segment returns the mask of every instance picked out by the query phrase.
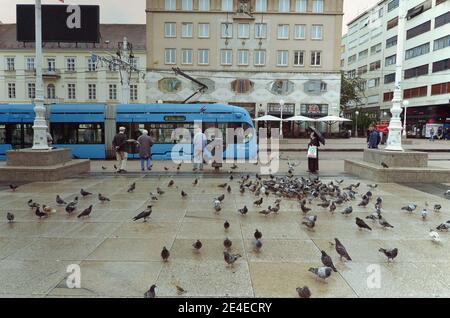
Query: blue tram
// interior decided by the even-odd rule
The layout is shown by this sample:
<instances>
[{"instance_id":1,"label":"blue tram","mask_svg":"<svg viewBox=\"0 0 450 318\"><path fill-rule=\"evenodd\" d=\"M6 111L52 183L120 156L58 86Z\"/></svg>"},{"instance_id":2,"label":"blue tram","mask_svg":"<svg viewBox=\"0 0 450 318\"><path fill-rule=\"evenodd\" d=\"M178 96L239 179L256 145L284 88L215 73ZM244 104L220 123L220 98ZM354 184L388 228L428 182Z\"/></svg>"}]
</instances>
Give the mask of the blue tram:
<instances>
[{"instance_id":1,"label":"blue tram","mask_svg":"<svg viewBox=\"0 0 450 318\"><path fill-rule=\"evenodd\" d=\"M153 160L171 160L173 144L181 144L179 156L183 159L190 159L192 155L192 146L190 140L185 140L180 136L174 136L173 131L178 128L183 128L190 133L192 138L194 123L201 121L203 131L209 128L218 128L222 133L224 148L223 159L246 159L255 158L257 154L257 147L256 134L251 132L244 135L242 141L238 141L236 136L227 136L226 128L241 128L245 131L249 128L254 128L252 120L249 114L245 109L234 106L218 104L139 104L115 105L93 104L57 104L48 106L47 115L54 146L70 148L75 156L82 158L99 159L114 158L115 154L112 148L112 140L119 126L126 126L129 139L137 139L143 129L148 129L155 142L152 150ZM32 125L34 118L33 105L0 105L0 152L0 159L4 159L7 150L28 147L32 146ZM138 158L137 149L131 145L129 152L129 158Z\"/></svg>"}]
</instances>

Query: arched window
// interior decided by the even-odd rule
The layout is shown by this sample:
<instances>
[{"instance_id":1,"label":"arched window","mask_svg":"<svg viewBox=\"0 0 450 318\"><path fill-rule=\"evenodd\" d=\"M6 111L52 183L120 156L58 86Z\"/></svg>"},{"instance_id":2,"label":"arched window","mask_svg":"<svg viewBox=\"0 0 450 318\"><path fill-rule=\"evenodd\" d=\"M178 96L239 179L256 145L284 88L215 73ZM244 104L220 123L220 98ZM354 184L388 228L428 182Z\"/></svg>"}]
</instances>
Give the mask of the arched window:
<instances>
[{"instance_id":1,"label":"arched window","mask_svg":"<svg viewBox=\"0 0 450 318\"><path fill-rule=\"evenodd\" d=\"M56 97L56 92L55 85L53 84L49 84L47 87L47 98L50 99L55 99Z\"/></svg>"}]
</instances>

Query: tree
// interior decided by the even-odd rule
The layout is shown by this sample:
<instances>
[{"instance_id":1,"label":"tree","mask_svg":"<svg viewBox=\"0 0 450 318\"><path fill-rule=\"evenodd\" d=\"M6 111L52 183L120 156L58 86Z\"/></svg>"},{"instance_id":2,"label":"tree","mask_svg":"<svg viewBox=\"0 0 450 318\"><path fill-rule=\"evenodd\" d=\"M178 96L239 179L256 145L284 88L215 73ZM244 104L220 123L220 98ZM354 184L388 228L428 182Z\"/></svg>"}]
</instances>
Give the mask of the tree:
<instances>
[{"instance_id":1,"label":"tree","mask_svg":"<svg viewBox=\"0 0 450 318\"><path fill-rule=\"evenodd\" d=\"M365 97L364 88L365 80L359 77L350 78L345 72L341 72L341 111L347 111L350 104L357 105L361 103L361 99Z\"/></svg>"}]
</instances>

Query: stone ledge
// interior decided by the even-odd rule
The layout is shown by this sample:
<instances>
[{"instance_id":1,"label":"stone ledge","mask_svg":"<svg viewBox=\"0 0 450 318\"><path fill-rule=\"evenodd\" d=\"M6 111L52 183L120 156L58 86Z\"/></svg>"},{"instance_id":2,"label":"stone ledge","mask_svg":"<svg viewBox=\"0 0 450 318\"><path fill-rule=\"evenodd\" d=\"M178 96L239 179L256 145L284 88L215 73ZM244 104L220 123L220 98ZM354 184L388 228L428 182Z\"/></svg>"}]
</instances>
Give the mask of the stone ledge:
<instances>
[{"instance_id":1,"label":"stone ledge","mask_svg":"<svg viewBox=\"0 0 450 318\"><path fill-rule=\"evenodd\" d=\"M31 166L33 167L42 166L42 167L55 165L69 162L72 158L72 154L70 149L66 148L56 148L58 149L42 150L23 149L17 150L10 150L6 152L7 165L12 167L21 166Z\"/></svg>"},{"instance_id":2,"label":"stone ledge","mask_svg":"<svg viewBox=\"0 0 450 318\"><path fill-rule=\"evenodd\" d=\"M364 151L363 160L366 162L375 164L381 166L381 162L386 163L390 168L397 167L428 167L428 153L424 152L408 151L400 152L396 152L377 149L365 149Z\"/></svg>"},{"instance_id":3,"label":"stone ledge","mask_svg":"<svg viewBox=\"0 0 450 318\"><path fill-rule=\"evenodd\" d=\"M344 171L349 174L358 176L360 178L372 180L376 182L391 183L396 183L400 182L409 183L417 182L424 183L450 183L450 169L446 169L435 167L408 167L400 168L402 167L385 168L375 164L363 161L353 160L344 160Z\"/></svg>"}]
</instances>

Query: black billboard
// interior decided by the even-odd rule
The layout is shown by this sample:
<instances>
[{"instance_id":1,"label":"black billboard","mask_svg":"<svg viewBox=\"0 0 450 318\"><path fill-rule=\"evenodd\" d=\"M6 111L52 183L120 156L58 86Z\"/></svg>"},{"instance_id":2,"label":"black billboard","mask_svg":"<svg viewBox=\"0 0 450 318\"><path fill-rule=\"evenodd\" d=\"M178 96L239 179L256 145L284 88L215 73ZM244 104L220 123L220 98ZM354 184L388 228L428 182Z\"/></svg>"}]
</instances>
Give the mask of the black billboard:
<instances>
[{"instance_id":1,"label":"black billboard","mask_svg":"<svg viewBox=\"0 0 450 318\"><path fill-rule=\"evenodd\" d=\"M100 10L99 6L89 5L42 5L42 42L62 42L95 43L99 43L100 38L99 21L99 14ZM24 42L35 42L35 5L17 5L17 12L16 16L17 26L17 41Z\"/></svg>"}]
</instances>

